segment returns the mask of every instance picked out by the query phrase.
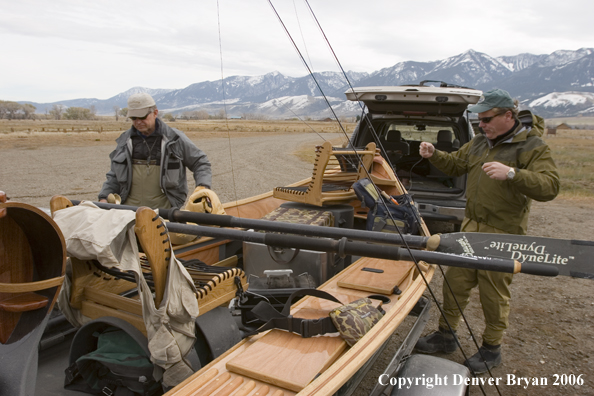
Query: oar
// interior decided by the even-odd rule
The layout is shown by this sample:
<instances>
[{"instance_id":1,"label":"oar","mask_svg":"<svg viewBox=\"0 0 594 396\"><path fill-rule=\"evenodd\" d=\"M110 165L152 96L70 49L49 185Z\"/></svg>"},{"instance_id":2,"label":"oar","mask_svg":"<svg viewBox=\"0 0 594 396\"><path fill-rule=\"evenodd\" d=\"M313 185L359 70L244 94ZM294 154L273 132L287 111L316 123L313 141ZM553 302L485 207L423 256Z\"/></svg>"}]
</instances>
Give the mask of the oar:
<instances>
[{"instance_id":1,"label":"oar","mask_svg":"<svg viewBox=\"0 0 594 396\"><path fill-rule=\"evenodd\" d=\"M558 268L560 275L590 279L594 279L594 266L591 261L594 256L594 242L578 240L565 240L561 239L509 234L460 233L440 234L437 251L468 256L486 256L517 260L524 263L553 265Z\"/></svg>"},{"instance_id":2,"label":"oar","mask_svg":"<svg viewBox=\"0 0 594 396\"><path fill-rule=\"evenodd\" d=\"M165 216L171 221L215 225L225 227L250 228L262 230L339 239L345 237L349 239L402 246L407 245L411 248L425 248L432 251L468 256L485 256L511 259L526 264L547 264L557 266L561 275L594 279L594 267L590 261L594 255L594 242L538 237L522 235L474 233L463 232L435 235L430 237L398 234L298 224L261 220L238 218L226 215L215 215L204 213L196 213L173 209L159 211L160 215Z\"/></svg>"},{"instance_id":3,"label":"oar","mask_svg":"<svg viewBox=\"0 0 594 396\"><path fill-rule=\"evenodd\" d=\"M594 279L594 267L591 263L591 259L594 255L594 242L575 240L568 240L521 235L472 233L458 232L427 237L423 236L407 235L402 236L409 247L417 249L424 248L433 251L469 256L486 256L512 259L527 264L547 264L557 266L560 275ZM338 239L345 237L349 239L401 246L405 245L400 235L379 232L278 222L273 221L239 218L231 216L189 212L175 209L166 210L160 209L159 214L172 222L190 222L202 224L280 232ZM97 203L98 207L135 210L135 206L116 205ZM72 202L78 204L77 200Z\"/></svg>"},{"instance_id":4,"label":"oar","mask_svg":"<svg viewBox=\"0 0 594 396\"><path fill-rule=\"evenodd\" d=\"M287 233L339 239L343 237L351 239L385 244L404 245L402 238L397 234L343 228L318 226L257 219L240 218L228 215L215 215L207 213L200 213L184 211L175 208L171 209L159 209L159 216L172 222L187 222L225 227L252 229ZM402 235L410 248L428 248L433 251L437 246L438 238L412 235ZM138 206L118 205L94 202L100 208L108 209L137 210ZM81 202L72 200L73 204L77 205Z\"/></svg>"},{"instance_id":5,"label":"oar","mask_svg":"<svg viewBox=\"0 0 594 396\"><path fill-rule=\"evenodd\" d=\"M223 238L265 244L270 246L295 248L338 253L340 256L349 255L354 255L394 260L411 259L411 254L418 260L422 260L430 263L451 266L514 273L523 273L544 276L554 276L558 275L558 269L551 265L521 263L515 260L485 257L470 257L431 251L416 250L410 251L404 248L393 246L372 244L355 241L349 241L346 237L339 240L272 233L258 232L175 223L170 222L165 224L170 232L176 232L195 235Z\"/></svg>"}]
</instances>

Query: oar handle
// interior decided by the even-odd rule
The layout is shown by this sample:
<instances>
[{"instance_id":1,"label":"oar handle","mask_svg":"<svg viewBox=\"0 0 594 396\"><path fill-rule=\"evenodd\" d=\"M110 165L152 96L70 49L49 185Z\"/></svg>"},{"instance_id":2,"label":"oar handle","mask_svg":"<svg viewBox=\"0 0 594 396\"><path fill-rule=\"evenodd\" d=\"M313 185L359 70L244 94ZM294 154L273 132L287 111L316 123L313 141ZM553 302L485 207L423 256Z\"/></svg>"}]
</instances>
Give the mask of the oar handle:
<instances>
[{"instance_id":1,"label":"oar handle","mask_svg":"<svg viewBox=\"0 0 594 396\"><path fill-rule=\"evenodd\" d=\"M559 275L559 268L552 265L543 264L527 263L520 263L516 261L515 263L518 270L514 272L518 272L528 274L542 276L546 276L555 277Z\"/></svg>"}]
</instances>

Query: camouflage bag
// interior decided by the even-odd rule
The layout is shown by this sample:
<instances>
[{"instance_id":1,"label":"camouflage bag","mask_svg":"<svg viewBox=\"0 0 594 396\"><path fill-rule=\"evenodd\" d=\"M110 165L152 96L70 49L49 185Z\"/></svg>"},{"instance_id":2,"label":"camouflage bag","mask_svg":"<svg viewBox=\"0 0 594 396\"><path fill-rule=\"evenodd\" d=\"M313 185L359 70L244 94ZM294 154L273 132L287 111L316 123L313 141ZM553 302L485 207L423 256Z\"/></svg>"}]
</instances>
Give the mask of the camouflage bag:
<instances>
[{"instance_id":1,"label":"camouflage bag","mask_svg":"<svg viewBox=\"0 0 594 396\"><path fill-rule=\"evenodd\" d=\"M383 316L383 312L373 306L370 298L363 298L335 309L331 311L329 315L336 328L349 346L352 346L366 334Z\"/></svg>"},{"instance_id":2,"label":"camouflage bag","mask_svg":"<svg viewBox=\"0 0 594 396\"><path fill-rule=\"evenodd\" d=\"M360 339L382 318L384 311L373 306L370 298L363 298L341 306L331 311L328 316L316 319L309 319L297 318L290 315L290 310L293 300L298 297L313 296L342 304L338 299L326 292L315 289L299 289L291 294L280 313L269 302L261 301L252 309L251 313L266 324L246 335L254 335L270 329L280 329L298 334L305 338L331 333L339 332L341 336L350 347Z\"/></svg>"}]
</instances>

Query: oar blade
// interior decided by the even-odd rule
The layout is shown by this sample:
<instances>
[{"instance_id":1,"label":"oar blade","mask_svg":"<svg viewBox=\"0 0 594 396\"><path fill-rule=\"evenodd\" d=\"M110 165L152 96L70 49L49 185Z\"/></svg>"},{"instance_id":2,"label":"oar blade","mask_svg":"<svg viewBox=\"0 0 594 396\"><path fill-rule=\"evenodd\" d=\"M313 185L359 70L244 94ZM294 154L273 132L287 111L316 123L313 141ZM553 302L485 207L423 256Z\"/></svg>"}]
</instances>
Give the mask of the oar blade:
<instances>
[{"instance_id":1,"label":"oar blade","mask_svg":"<svg viewBox=\"0 0 594 396\"><path fill-rule=\"evenodd\" d=\"M480 256L497 257L511 259L528 264L545 264L557 267L560 275L590 279L594 279L594 265L591 260L594 256L594 241L569 240L521 235L476 233L461 232L441 235L440 245L436 251L472 256Z\"/></svg>"}]
</instances>

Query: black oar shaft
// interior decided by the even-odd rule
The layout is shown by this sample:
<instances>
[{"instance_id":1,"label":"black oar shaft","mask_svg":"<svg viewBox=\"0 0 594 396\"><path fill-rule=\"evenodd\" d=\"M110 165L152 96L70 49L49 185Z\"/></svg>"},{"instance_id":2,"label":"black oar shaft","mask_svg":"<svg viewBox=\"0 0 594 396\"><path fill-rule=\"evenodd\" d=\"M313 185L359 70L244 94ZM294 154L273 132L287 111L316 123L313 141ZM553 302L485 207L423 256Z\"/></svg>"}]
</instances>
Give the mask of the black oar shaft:
<instances>
[{"instance_id":1,"label":"black oar shaft","mask_svg":"<svg viewBox=\"0 0 594 396\"><path fill-rule=\"evenodd\" d=\"M273 245L281 247L293 247L314 250L313 246L322 243L316 250L388 259L412 259L407 249L400 250L394 246L382 246L377 244L385 244L399 246L404 244L403 239L410 248L426 248L431 251L414 250L415 259L443 265L514 273L519 272L536 275L557 276L559 272L556 266L534 263L520 263L512 259L483 257L467 257L459 254L467 253L457 241L465 233L447 234L445 239L437 235L430 237L407 235L388 234L379 232L297 224L262 220L238 218L226 215L216 215L183 211L176 209L164 210L160 208L159 213L162 217L174 222L190 222L228 227L254 229L327 238L341 239L341 241L316 240L315 238L295 237L303 239L300 246L296 246L298 241L294 240L291 245L284 245L278 240L274 243L269 242L276 238L289 237L253 232L248 232L249 235L241 234L246 231L229 229L219 230L209 227L200 227L201 231L181 227L178 231L172 229L183 224L170 223L168 228L174 232L205 236L220 237ZM94 202L99 208L130 210L136 211L139 207ZM348 242L345 246L346 239L372 242L376 244L369 244L358 242ZM450 250L451 253L439 253L432 250ZM331 243L335 243L332 248L324 247ZM77 205L81 202L72 200L73 204ZM480 237L488 238L486 233Z\"/></svg>"},{"instance_id":2,"label":"black oar shaft","mask_svg":"<svg viewBox=\"0 0 594 396\"><path fill-rule=\"evenodd\" d=\"M354 241L350 241L345 238L337 240L290 235L215 228L209 227L175 223L167 223L166 225L169 231L194 235L225 238L263 244L280 247L286 247L338 253L340 255L354 255L394 260L411 259L411 253L418 260L422 260L434 264L511 273L520 272L544 276L555 276L559 273L556 267L545 265L531 265L526 269L516 261L507 259L459 256L451 254L427 251L412 251L394 246L380 245Z\"/></svg>"},{"instance_id":3,"label":"black oar shaft","mask_svg":"<svg viewBox=\"0 0 594 396\"><path fill-rule=\"evenodd\" d=\"M226 215L216 215L176 210L167 211L168 213L164 215L160 209L159 214L171 221L182 222L191 222L201 224L215 225L223 227L231 227L262 230L319 237L334 238L344 238L378 243L398 245L400 246L404 245L403 238L410 248L424 248L427 244L428 237L412 235L402 235L362 230L301 224L255 219L242 218Z\"/></svg>"},{"instance_id":4,"label":"black oar shaft","mask_svg":"<svg viewBox=\"0 0 594 396\"><path fill-rule=\"evenodd\" d=\"M184 211L176 209L159 209L159 216L170 221L183 223L187 222L225 227L252 229L319 237L339 239L345 237L349 239L402 246L406 243L409 247L417 249L426 248L429 237L405 234L401 236L397 234L342 228L290 223L257 219L240 218L228 215L217 215ZM139 208L133 206L95 203L98 207L106 209L114 209L135 210ZM79 201L71 201L76 205Z\"/></svg>"}]
</instances>

